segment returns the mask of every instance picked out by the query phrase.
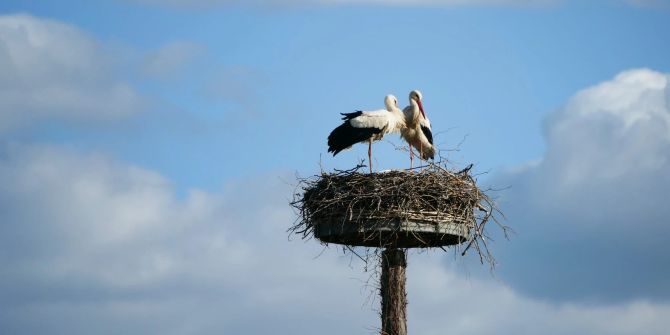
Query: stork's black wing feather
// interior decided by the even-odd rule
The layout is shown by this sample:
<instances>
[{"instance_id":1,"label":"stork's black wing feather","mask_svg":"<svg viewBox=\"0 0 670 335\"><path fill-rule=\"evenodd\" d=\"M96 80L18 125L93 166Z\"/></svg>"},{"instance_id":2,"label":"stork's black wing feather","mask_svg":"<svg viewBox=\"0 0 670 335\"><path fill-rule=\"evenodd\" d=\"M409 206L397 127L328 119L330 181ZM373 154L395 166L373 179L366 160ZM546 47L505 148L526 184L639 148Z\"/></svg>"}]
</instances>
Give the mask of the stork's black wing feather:
<instances>
[{"instance_id":1,"label":"stork's black wing feather","mask_svg":"<svg viewBox=\"0 0 670 335\"><path fill-rule=\"evenodd\" d=\"M362 115L363 113L363 111L355 111L357 112L347 113L339 113L343 116L342 119L343 120L347 121Z\"/></svg>"},{"instance_id":2,"label":"stork's black wing feather","mask_svg":"<svg viewBox=\"0 0 670 335\"><path fill-rule=\"evenodd\" d=\"M424 134L431 145L433 144L433 137L431 129L428 127L421 125L421 129L423 133Z\"/></svg>"},{"instance_id":3,"label":"stork's black wing feather","mask_svg":"<svg viewBox=\"0 0 670 335\"><path fill-rule=\"evenodd\" d=\"M370 128L358 128L351 125L350 120L363 114L362 110L351 113L342 113L344 122L332 131L328 137L328 152L332 152L334 156L343 150L348 148L359 142L367 141L375 135L383 131L382 129L372 127Z\"/></svg>"}]
</instances>

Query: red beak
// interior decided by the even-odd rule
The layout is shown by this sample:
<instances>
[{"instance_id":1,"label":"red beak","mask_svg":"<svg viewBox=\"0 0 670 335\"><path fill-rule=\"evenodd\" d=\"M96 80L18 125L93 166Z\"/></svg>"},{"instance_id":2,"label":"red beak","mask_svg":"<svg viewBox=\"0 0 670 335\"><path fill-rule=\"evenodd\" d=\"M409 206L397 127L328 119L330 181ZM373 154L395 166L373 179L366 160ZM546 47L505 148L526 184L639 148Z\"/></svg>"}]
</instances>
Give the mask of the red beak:
<instances>
[{"instance_id":1,"label":"red beak","mask_svg":"<svg viewBox=\"0 0 670 335\"><path fill-rule=\"evenodd\" d=\"M424 118L425 120L426 118L426 117L425 113L423 109L422 103L421 101L417 99L417 102L421 113Z\"/></svg>"}]
</instances>

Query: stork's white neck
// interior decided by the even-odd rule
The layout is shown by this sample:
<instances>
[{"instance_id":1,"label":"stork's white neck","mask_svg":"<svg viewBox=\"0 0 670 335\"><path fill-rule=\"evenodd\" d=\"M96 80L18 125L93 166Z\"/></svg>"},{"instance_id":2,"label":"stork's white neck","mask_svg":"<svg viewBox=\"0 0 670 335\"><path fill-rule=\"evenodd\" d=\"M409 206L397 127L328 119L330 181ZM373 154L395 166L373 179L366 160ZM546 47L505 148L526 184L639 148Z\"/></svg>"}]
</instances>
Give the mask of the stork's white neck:
<instances>
[{"instance_id":1,"label":"stork's white neck","mask_svg":"<svg viewBox=\"0 0 670 335\"><path fill-rule=\"evenodd\" d=\"M418 120L420 115L421 114L420 109L418 102L414 99L410 99L410 103L412 115L412 117L414 120Z\"/></svg>"}]
</instances>

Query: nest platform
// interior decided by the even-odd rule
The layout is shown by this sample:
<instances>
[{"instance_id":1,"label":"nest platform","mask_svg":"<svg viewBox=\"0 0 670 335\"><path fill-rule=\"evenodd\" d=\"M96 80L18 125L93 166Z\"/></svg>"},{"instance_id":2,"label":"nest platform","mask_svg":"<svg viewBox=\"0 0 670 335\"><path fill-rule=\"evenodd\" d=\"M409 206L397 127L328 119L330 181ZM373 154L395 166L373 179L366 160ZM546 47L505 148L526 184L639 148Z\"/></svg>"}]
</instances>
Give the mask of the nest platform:
<instances>
[{"instance_id":1,"label":"nest platform","mask_svg":"<svg viewBox=\"0 0 670 335\"><path fill-rule=\"evenodd\" d=\"M451 246L480 238L483 227L493 208L489 199L478 187L468 171L452 172L438 165L432 165L420 171L391 171L376 173L360 173L359 168L322 174L311 178L300 180L301 192L296 192L292 205L300 215L292 231L305 237L313 237L326 244L331 243L355 246L393 248L425 248Z\"/></svg>"},{"instance_id":2,"label":"nest platform","mask_svg":"<svg viewBox=\"0 0 670 335\"><path fill-rule=\"evenodd\" d=\"M314 231L314 237L325 243L334 243L354 246L377 247L404 248L436 247L454 245L467 241L469 234L469 229L465 226L448 222L422 222L399 219L367 219L359 221L353 221L342 218L334 218L330 220L322 220L315 222Z\"/></svg>"}]
</instances>

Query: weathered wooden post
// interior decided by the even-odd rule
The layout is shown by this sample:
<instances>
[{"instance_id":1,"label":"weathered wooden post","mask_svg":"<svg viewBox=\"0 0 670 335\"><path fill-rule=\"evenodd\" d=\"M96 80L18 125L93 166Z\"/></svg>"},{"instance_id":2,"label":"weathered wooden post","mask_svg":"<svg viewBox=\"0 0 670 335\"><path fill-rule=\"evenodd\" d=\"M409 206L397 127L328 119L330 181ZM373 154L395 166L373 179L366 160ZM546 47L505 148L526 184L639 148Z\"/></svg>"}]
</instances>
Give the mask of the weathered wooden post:
<instances>
[{"instance_id":1,"label":"weathered wooden post","mask_svg":"<svg viewBox=\"0 0 670 335\"><path fill-rule=\"evenodd\" d=\"M406 335L407 331L406 310L407 302L405 286L406 280L406 275L405 271L407 265L405 252L400 249L388 248L382 253L381 260L381 265L382 269L380 281L381 311L382 326L381 331L381 335Z\"/></svg>"},{"instance_id":2,"label":"weathered wooden post","mask_svg":"<svg viewBox=\"0 0 670 335\"><path fill-rule=\"evenodd\" d=\"M324 244L333 243L357 247L380 248L382 252L373 254L380 256L381 335L407 335L407 299L405 290L407 258L405 251L410 248L424 248L452 246L467 241L476 246L476 250L481 252L478 242L483 237L483 228L494 208L490 199L478 189L474 180L467 172L453 173L438 165L432 165L419 172L395 171L367 174L358 173L356 169L328 174L324 173L313 178L300 180L303 192L297 192L291 204L301 215L289 232L299 234L304 238L315 237Z\"/></svg>"}]
</instances>

